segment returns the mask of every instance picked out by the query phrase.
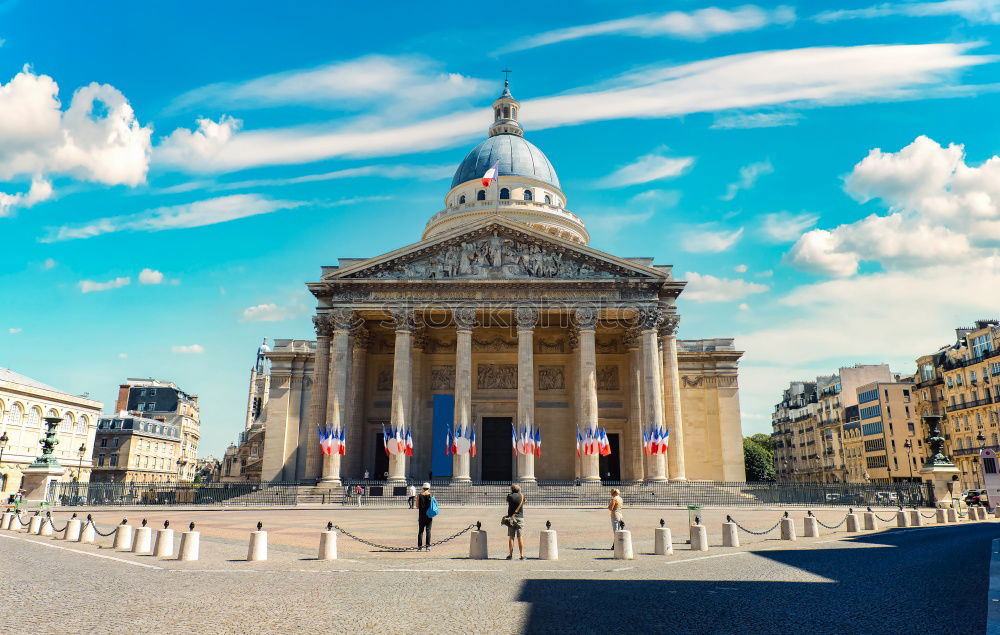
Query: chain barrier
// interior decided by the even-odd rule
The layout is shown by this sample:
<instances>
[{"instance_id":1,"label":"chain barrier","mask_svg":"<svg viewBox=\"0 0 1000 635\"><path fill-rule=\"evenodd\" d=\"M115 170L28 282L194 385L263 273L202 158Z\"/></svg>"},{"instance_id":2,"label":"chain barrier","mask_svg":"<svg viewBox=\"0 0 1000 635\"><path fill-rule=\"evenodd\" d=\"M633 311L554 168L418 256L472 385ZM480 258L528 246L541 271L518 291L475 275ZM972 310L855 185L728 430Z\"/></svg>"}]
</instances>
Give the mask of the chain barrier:
<instances>
[{"instance_id":1,"label":"chain barrier","mask_svg":"<svg viewBox=\"0 0 1000 635\"><path fill-rule=\"evenodd\" d=\"M936 518L936 513L925 514L922 512L918 512L920 516L926 519L932 519Z\"/></svg>"},{"instance_id":2,"label":"chain barrier","mask_svg":"<svg viewBox=\"0 0 1000 635\"><path fill-rule=\"evenodd\" d=\"M896 520L896 516L891 516L888 518L883 518L879 516L877 512L872 512L875 518L882 522L887 523L892 522Z\"/></svg>"},{"instance_id":3,"label":"chain barrier","mask_svg":"<svg viewBox=\"0 0 1000 635\"><path fill-rule=\"evenodd\" d=\"M53 522L51 515L48 515L46 521L51 526L52 530L56 533L61 533L65 531L68 527L68 520L61 529L56 527Z\"/></svg>"},{"instance_id":4,"label":"chain barrier","mask_svg":"<svg viewBox=\"0 0 1000 635\"><path fill-rule=\"evenodd\" d=\"M115 534L117 530L117 525L110 531L106 533L99 531L101 530L97 527L92 518L88 517L87 521L94 530L98 535L103 537L107 537L111 536Z\"/></svg>"},{"instance_id":5,"label":"chain barrier","mask_svg":"<svg viewBox=\"0 0 1000 635\"><path fill-rule=\"evenodd\" d=\"M30 515L25 512L25 519L21 519L20 511L15 511L15 516L18 521L22 527L27 527L30 523Z\"/></svg>"},{"instance_id":6,"label":"chain barrier","mask_svg":"<svg viewBox=\"0 0 1000 635\"><path fill-rule=\"evenodd\" d=\"M767 530L761 531L757 531L748 529L743 526L737 521L731 517L728 517L730 522L734 523L739 529L751 535L758 536L762 536L767 534L777 529L780 525L781 519L773 526Z\"/></svg>"},{"instance_id":7,"label":"chain barrier","mask_svg":"<svg viewBox=\"0 0 1000 635\"><path fill-rule=\"evenodd\" d=\"M356 541L371 547L381 550L397 552L404 552L417 551L420 547L402 547L379 544L354 535L348 531L334 524L332 528L337 530L346 536ZM436 547L455 539L466 533L478 525L474 523L456 533L442 540L426 545L429 547Z\"/></svg>"},{"instance_id":8,"label":"chain barrier","mask_svg":"<svg viewBox=\"0 0 1000 635\"><path fill-rule=\"evenodd\" d=\"M827 525L817 518L816 519L817 523L821 526L829 530L835 530L839 528L845 524L848 520L849 514L844 516L844 518L841 522L835 525Z\"/></svg>"}]
</instances>

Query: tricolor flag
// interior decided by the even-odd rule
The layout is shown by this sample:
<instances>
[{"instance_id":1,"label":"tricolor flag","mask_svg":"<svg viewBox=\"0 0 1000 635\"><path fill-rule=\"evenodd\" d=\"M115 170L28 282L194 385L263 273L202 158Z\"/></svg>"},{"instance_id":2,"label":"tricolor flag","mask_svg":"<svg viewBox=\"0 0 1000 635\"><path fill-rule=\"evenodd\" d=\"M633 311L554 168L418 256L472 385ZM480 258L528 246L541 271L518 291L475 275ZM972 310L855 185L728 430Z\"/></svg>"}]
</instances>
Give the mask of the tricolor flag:
<instances>
[{"instance_id":1,"label":"tricolor flag","mask_svg":"<svg viewBox=\"0 0 1000 635\"><path fill-rule=\"evenodd\" d=\"M512 447L513 455L515 456L519 453L518 446L518 439L517 435L516 430L512 423Z\"/></svg>"},{"instance_id":2,"label":"tricolor flag","mask_svg":"<svg viewBox=\"0 0 1000 635\"><path fill-rule=\"evenodd\" d=\"M338 453L341 455L346 455L345 429L341 427L339 435Z\"/></svg>"},{"instance_id":3,"label":"tricolor flag","mask_svg":"<svg viewBox=\"0 0 1000 635\"><path fill-rule=\"evenodd\" d=\"M484 187L489 187L493 180L497 179L498 175L498 162L495 162L485 173L482 178L482 182Z\"/></svg>"},{"instance_id":4,"label":"tricolor flag","mask_svg":"<svg viewBox=\"0 0 1000 635\"><path fill-rule=\"evenodd\" d=\"M322 455L327 455L331 454L330 440L329 435L329 426L317 426L321 451Z\"/></svg>"},{"instance_id":5,"label":"tricolor flag","mask_svg":"<svg viewBox=\"0 0 1000 635\"><path fill-rule=\"evenodd\" d=\"M446 433L445 445L446 447L446 456L450 456L453 452L452 431L450 425Z\"/></svg>"},{"instance_id":6,"label":"tricolor flag","mask_svg":"<svg viewBox=\"0 0 1000 635\"><path fill-rule=\"evenodd\" d=\"M642 445L644 454L649 455L650 443L646 428L644 426L642 430L643 443Z\"/></svg>"},{"instance_id":7,"label":"tricolor flag","mask_svg":"<svg viewBox=\"0 0 1000 635\"><path fill-rule=\"evenodd\" d=\"M668 444L669 438L669 429L665 429L661 437L661 453L666 454L668 449L669 443Z\"/></svg>"},{"instance_id":8,"label":"tricolor flag","mask_svg":"<svg viewBox=\"0 0 1000 635\"><path fill-rule=\"evenodd\" d=\"M384 449L387 456L391 454L389 448L389 436L386 431L384 424L382 426L383 439Z\"/></svg>"},{"instance_id":9,"label":"tricolor flag","mask_svg":"<svg viewBox=\"0 0 1000 635\"><path fill-rule=\"evenodd\" d=\"M600 454L603 456L609 456L611 453L610 443L605 429L602 427L600 430Z\"/></svg>"},{"instance_id":10,"label":"tricolor flag","mask_svg":"<svg viewBox=\"0 0 1000 635\"><path fill-rule=\"evenodd\" d=\"M583 440L582 436L580 432L579 426L577 426L576 445L576 451L578 458L582 453L582 446Z\"/></svg>"},{"instance_id":11,"label":"tricolor flag","mask_svg":"<svg viewBox=\"0 0 1000 635\"><path fill-rule=\"evenodd\" d=\"M405 453L408 457L413 455L413 447L412 436L409 428L406 433L405 446Z\"/></svg>"},{"instance_id":12,"label":"tricolor flag","mask_svg":"<svg viewBox=\"0 0 1000 635\"><path fill-rule=\"evenodd\" d=\"M534 439L535 443L535 456L540 458L541 452L541 447L540 428L536 426L535 431L535 435Z\"/></svg>"},{"instance_id":13,"label":"tricolor flag","mask_svg":"<svg viewBox=\"0 0 1000 635\"><path fill-rule=\"evenodd\" d=\"M475 457L477 454L477 447L474 428L470 428L470 448L469 452L472 457Z\"/></svg>"}]
</instances>

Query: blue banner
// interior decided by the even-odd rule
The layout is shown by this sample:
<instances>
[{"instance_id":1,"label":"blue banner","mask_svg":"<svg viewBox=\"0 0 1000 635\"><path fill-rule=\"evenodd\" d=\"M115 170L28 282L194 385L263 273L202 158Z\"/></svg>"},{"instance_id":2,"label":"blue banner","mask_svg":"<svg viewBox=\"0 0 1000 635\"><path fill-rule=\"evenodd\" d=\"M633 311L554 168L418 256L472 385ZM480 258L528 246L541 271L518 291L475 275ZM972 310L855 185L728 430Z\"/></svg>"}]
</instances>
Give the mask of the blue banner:
<instances>
[{"instance_id":1,"label":"blue banner","mask_svg":"<svg viewBox=\"0 0 1000 635\"><path fill-rule=\"evenodd\" d=\"M454 395L446 394L435 394L433 398L433 433L432 464L431 468L434 477L452 477L452 458L446 454L446 439L453 424L454 408Z\"/></svg>"}]
</instances>

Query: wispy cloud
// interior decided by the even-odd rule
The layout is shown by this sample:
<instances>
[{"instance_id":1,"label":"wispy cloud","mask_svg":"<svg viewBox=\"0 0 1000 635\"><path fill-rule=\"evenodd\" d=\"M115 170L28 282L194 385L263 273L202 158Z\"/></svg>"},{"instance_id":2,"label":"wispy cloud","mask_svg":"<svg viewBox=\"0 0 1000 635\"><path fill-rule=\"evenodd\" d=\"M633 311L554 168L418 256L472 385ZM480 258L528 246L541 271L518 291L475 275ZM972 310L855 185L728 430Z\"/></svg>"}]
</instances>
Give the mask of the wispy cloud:
<instances>
[{"instance_id":1,"label":"wispy cloud","mask_svg":"<svg viewBox=\"0 0 1000 635\"><path fill-rule=\"evenodd\" d=\"M689 300L700 303L717 302L728 302L740 300L750 295L769 291L769 286L740 279L722 278L706 274L700 274L696 272L688 272L684 274L684 278L688 283L680 297Z\"/></svg>"},{"instance_id":2,"label":"wispy cloud","mask_svg":"<svg viewBox=\"0 0 1000 635\"><path fill-rule=\"evenodd\" d=\"M990 24L1000 24L1000 3L996 0L943 0L932 2L913 2L883 3L860 9L844 9L825 11L816 15L813 19L820 22L829 22L854 19L868 19L895 16L918 17L929 17L953 15L961 17L971 23Z\"/></svg>"},{"instance_id":3,"label":"wispy cloud","mask_svg":"<svg viewBox=\"0 0 1000 635\"><path fill-rule=\"evenodd\" d=\"M57 261L50 257L51 258L46 258L42 265L42 270L50 270L54 268L58 265Z\"/></svg>"},{"instance_id":4,"label":"wispy cloud","mask_svg":"<svg viewBox=\"0 0 1000 635\"><path fill-rule=\"evenodd\" d=\"M673 11L657 14L645 14L590 24L557 29L519 39L500 50L509 52L523 50L590 37L606 35L621 35L641 37L663 36L699 40L730 33L755 30L774 24L787 24L795 21L795 10L784 5L771 10L752 5L746 5L730 10L714 7L703 8L691 12Z\"/></svg>"},{"instance_id":5,"label":"wispy cloud","mask_svg":"<svg viewBox=\"0 0 1000 635\"><path fill-rule=\"evenodd\" d=\"M736 113L717 116L711 127L713 129L745 129L779 127L796 125L802 118L801 114L789 112L756 112L754 113Z\"/></svg>"},{"instance_id":6,"label":"wispy cloud","mask_svg":"<svg viewBox=\"0 0 1000 635\"><path fill-rule=\"evenodd\" d=\"M171 347L172 352L178 354L202 354L205 350L200 344L192 344L190 345L176 345Z\"/></svg>"},{"instance_id":7,"label":"wispy cloud","mask_svg":"<svg viewBox=\"0 0 1000 635\"><path fill-rule=\"evenodd\" d=\"M8 333L11 334L16 334L20 333L24 329L17 327L12 327L8 328Z\"/></svg>"},{"instance_id":8,"label":"wispy cloud","mask_svg":"<svg viewBox=\"0 0 1000 635\"><path fill-rule=\"evenodd\" d=\"M283 307L273 303L261 304L244 309L242 316L242 321L258 321L267 322L282 321L293 318L297 313L295 309L288 307Z\"/></svg>"},{"instance_id":9,"label":"wispy cloud","mask_svg":"<svg viewBox=\"0 0 1000 635\"><path fill-rule=\"evenodd\" d=\"M684 173L696 160L692 157L669 157L659 153L643 155L635 161L619 168L609 175L598 181L597 187L611 188L639 184L667 178L677 177Z\"/></svg>"},{"instance_id":10,"label":"wispy cloud","mask_svg":"<svg viewBox=\"0 0 1000 635\"><path fill-rule=\"evenodd\" d=\"M162 272L148 268L144 268L138 275L138 279L141 284L157 285L163 282L164 276Z\"/></svg>"},{"instance_id":11,"label":"wispy cloud","mask_svg":"<svg viewBox=\"0 0 1000 635\"><path fill-rule=\"evenodd\" d=\"M744 231L742 227L736 230L725 230L693 229L686 232L682 235L681 245L683 250L690 253L721 253L733 247L740 239Z\"/></svg>"},{"instance_id":12,"label":"wispy cloud","mask_svg":"<svg viewBox=\"0 0 1000 635\"><path fill-rule=\"evenodd\" d=\"M102 282L87 280L83 280L78 283L79 288L82 293L86 293L110 290L128 285L132 282L130 277L118 277L108 281Z\"/></svg>"},{"instance_id":13,"label":"wispy cloud","mask_svg":"<svg viewBox=\"0 0 1000 635\"><path fill-rule=\"evenodd\" d=\"M805 212L794 214L784 211L780 212L764 214L761 218L761 232L770 242L779 243L794 242L806 231L812 228L820 220L818 215Z\"/></svg>"},{"instance_id":14,"label":"wispy cloud","mask_svg":"<svg viewBox=\"0 0 1000 635\"><path fill-rule=\"evenodd\" d=\"M179 193L203 189L210 191L222 191L240 189L294 185L347 178L374 177L394 179L437 180L451 177L455 169L454 165L427 166L417 165L371 165L333 171L322 173L283 178L253 179L222 183L200 180L176 185L157 190L160 194Z\"/></svg>"},{"instance_id":15,"label":"wispy cloud","mask_svg":"<svg viewBox=\"0 0 1000 635\"><path fill-rule=\"evenodd\" d=\"M875 45L844 47L821 47L739 54L678 65L659 65L623 74L597 87L585 88L556 96L522 102L523 119L535 130L596 121L632 118L665 118L700 112L739 111L790 104L800 107L910 98L948 83L959 70L994 61L994 56L969 54L972 44L938 43L917 45ZM154 160L162 166L194 172L223 172L264 165L303 163L338 157L364 157L387 156L445 148L481 135L488 109L464 110L399 126L365 121L241 131L232 123L216 129L202 121L195 130L179 129L167 136L154 151Z\"/></svg>"},{"instance_id":16,"label":"wispy cloud","mask_svg":"<svg viewBox=\"0 0 1000 635\"><path fill-rule=\"evenodd\" d=\"M726 193L719 198L726 201L733 200L739 191L749 189L753 187L760 176L773 173L774 169L769 159L764 161L751 163L740 168L738 181L728 184Z\"/></svg>"},{"instance_id":17,"label":"wispy cloud","mask_svg":"<svg viewBox=\"0 0 1000 635\"><path fill-rule=\"evenodd\" d=\"M274 200L255 194L238 194L203 200L185 204L155 208L135 214L97 219L83 224L51 228L41 242L55 242L89 238L103 234L126 231L160 231L204 226L306 205L301 201Z\"/></svg>"}]
</instances>

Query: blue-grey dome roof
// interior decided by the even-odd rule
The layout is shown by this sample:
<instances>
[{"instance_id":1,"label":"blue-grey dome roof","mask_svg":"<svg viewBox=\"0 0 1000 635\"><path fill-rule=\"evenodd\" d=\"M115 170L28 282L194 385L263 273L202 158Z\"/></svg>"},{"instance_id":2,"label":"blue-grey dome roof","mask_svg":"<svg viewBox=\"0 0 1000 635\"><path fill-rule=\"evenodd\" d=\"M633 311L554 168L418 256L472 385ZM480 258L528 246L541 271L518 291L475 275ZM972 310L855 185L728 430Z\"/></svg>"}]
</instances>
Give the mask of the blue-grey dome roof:
<instances>
[{"instance_id":1,"label":"blue-grey dome roof","mask_svg":"<svg viewBox=\"0 0 1000 635\"><path fill-rule=\"evenodd\" d=\"M486 139L470 151L456 171L451 186L452 188L466 181L481 178L494 163L499 162L499 176L520 176L530 178L547 183L561 189L557 175L552 165L542 151L524 138L513 134L499 134Z\"/></svg>"}]
</instances>

